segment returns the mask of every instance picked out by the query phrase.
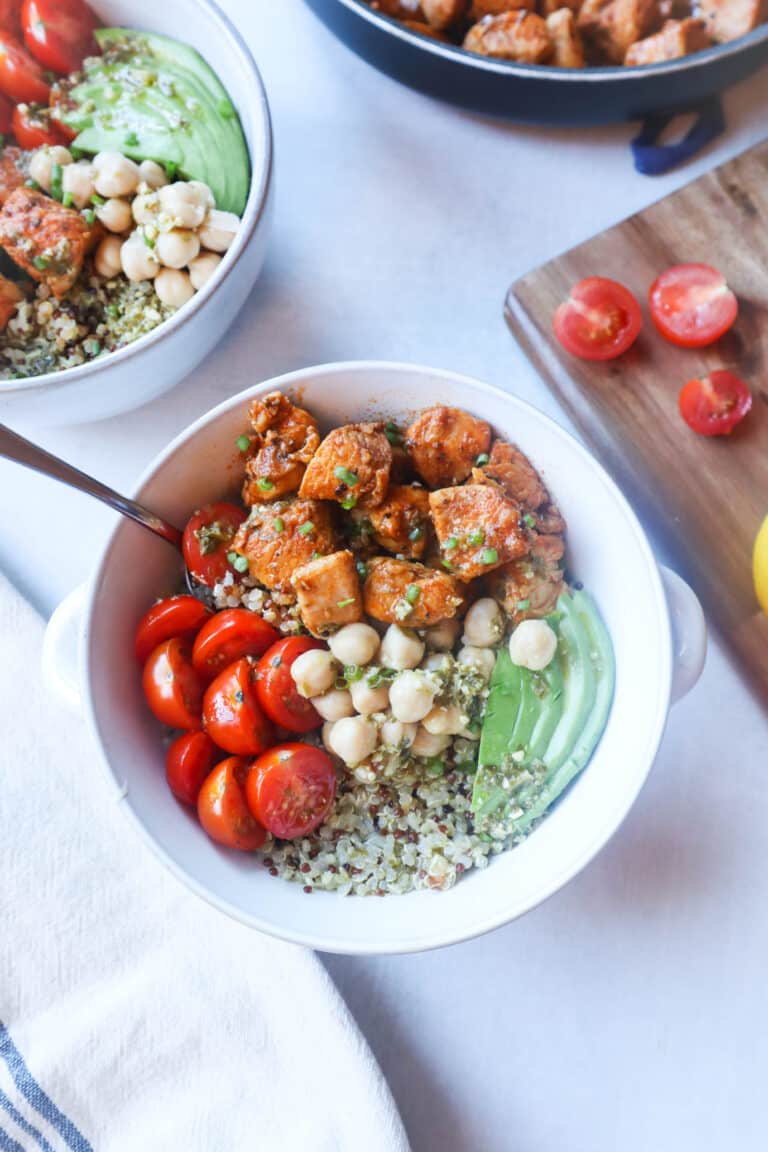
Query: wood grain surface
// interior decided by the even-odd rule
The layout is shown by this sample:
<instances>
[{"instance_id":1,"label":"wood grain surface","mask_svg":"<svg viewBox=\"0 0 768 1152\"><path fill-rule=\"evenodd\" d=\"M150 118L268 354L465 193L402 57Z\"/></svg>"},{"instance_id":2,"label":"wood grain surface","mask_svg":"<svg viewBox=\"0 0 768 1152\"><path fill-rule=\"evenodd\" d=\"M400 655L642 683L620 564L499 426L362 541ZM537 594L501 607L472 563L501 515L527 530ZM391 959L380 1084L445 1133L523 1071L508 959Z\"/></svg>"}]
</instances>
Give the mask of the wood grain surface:
<instances>
[{"instance_id":1,"label":"wood grain surface","mask_svg":"<svg viewBox=\"0 0 768 1152\"><path fill-rule=\"evenodd\" d=\"M657 531L700 596L709 617L723 635L762 701L768 704L768 619L759 612L752 585L751 556L754 538L768 506L768 142L754 148L638 214L537 269L513 284L506 300L506 321L527 355L569 411L582 434L641 514ZM734 329L715 345L701 350L679 350L657 335L647 310L647 290L660 271L673 264L693 261L712 263L724 273L739 299L739 316ZM644 329L634 349L616 361L604 364L576 360L560 349L552 333L553 312L575 282L591 274L617 278L634 292L644 307ZM751 413L730 437L704 438L690 431L679 416L677 401L680 388L689 379L719 367L733 369L751 385L754 401Z\"/></svg>"}]
</instances>

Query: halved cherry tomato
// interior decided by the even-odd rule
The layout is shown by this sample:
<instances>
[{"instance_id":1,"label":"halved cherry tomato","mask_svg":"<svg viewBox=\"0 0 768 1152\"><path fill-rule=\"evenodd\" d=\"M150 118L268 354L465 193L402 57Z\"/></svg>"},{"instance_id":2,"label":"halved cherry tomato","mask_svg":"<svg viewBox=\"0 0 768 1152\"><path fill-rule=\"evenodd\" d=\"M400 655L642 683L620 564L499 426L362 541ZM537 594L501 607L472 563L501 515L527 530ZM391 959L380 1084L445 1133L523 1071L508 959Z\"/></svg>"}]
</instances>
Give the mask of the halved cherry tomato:
<instances>
[{"instance_id":1,"label":"halved cherry tomato","mask_svg":"<svg viewBox=\"0 0 768 1152\"><path fill-rule=\"evenodd\" d=\"M212 679L228 665L245 656L259 657L280 638L279 632L255 613L245 609L230 609L219 612L201 628L193 648L193 664L203 678Z\"/></svg>"},{"instance_id":2,"label":"halved cherry tomato","mask_svg":"<svg viewBox=\"0 0 768 1152\"><path fill-rule=\"evenodd\" d=\"M212 588L228 571L238 575L227 560L227 554L231 549L231 542L239 526L246 518L246 511L233 504L222 501L206 505L195 512L186 525L183 536L183 551L185 564L196 580Z\"/></svg>"},{"instance_id":3,"label":"halved cherry tomato","mask_svg":"<svg viewBox=\"0 0 768 1152\"><path fill-rule=\"evenodd\" d=\"M204 623L212 615L212 611L191 595L179 595L159 601L152 606L141 619L136 632L135 647L136 658L142 663L161 642L176 636L192 639Z\"/></svg>"},{"instance_id":4,"label":"halved cherry tomato","mask_svg":"<svg viewBox=\"0 0 768 1152\"><path fill-rule=\"evenodd\" d=\"M713 267L698 262L670 267L655 280L649 292L649 302L652 319L661 335L676 345L689 348L706 346L720 338L735 322L738 311L737 299L721 273Z\"/></svg>"},{"instance_id":5,"label":"halved cherry tomato","mask_svg":"<svg viewBox=\"0 0 768 1152\"><path fill-rule=\"evenodd\" d=\"M210 838L224 846L246 851L255 851L263 845L266 839L266 831L255 819L247 806L243 788L247 770L247 761L238 757L231 757L222 761L206 778L198 795L197 804L198 815L201 825Z\"/></svg>"},{"instance_id":6,"label":"halved cherry tomato","mask_svg":"<svg viewBox=\"0 0 768 1152\"><path fill-rule=\"evenodd\" d=\"M284 743L271 748L255 761L246 777L245 794L248 807L256 819L275 836L284 839L292 839L308 835L324 822L332 806L336 790L336 773L330 756L321 749L302 743Z\"/></svg>"},{"instance_id":7,"label":"halved cherry tomato","mask_svg":"<svg viewBox=\"0 0 768 1152\"><path fill-rule=\"evenodd\" d=\"M682 388L679 397L679 408L684 421L696 432L706 436L728 435L752 408L752 398L749 388L739 377L726 370L717 370L699 379L693 379Z\"/></svg>"},{"instance_id":8,"label":"halved cherry tomato","mask_svg":"<svg viewBox=\"0 0 768 1152\"><path fill-rule=\"evenodd\" d=\"M85 56L94 54L99 50L92 33L98 25L98 19L90 7L82 0L24 0L21 9L21 21L25 43L30 52L44 67L61 74L67 74L79 69Z\"/></svg>"},{"instance_id":9,"label":"halved cherry tomato","mask_svg":"<svg viewBox=\"0 0 768 1152\"><path fill-rule=\"evenodd\" d=\"M0 90L15 103L38 103L47 104L49 97L49 86L46 81L42 69L34 58L29 55L20 42L6 32L0 32Z\"/></svg>"},{"instance_id":10,"label":"halved cherry tomato","mask_svg":"<svg viewBox=\"0 0 768 1152\"><path fill-rule=\"evenodd\" d=\"M222 754L210 738L201 731L191 731L179 736L169 747L166 758L166 778L173 795L184 804L195 806L203 783Z\"/></svg>"},{"instance_id":11,"label":"halved cherry tomato","mask_svg":"<svg viewBox=\"0 0 768 1152\"><path fill-rule=\"evenodd\" d=\"M68 143L66 139L52 122L48 108L41 108L24 104L19 104L14 106L12 114L12 129L16 140L20 147L27 150L32 150L45 145L60 145Z\"/></svg>"},{"instance_id":12,"label":"halved cherry tomato","mask_svg":"<svg viewBox=\"0 0 768 1152\"><path fill-rule=\"evenodd\" d=\"M255 682L256 668L247 658L242 658L222 671L206 690L203 703L203 711L205 730L219 747L232 754L241 756L258 755L268 747L272 738L272 727L262 710L257 697Z\"/></svg>"},{"instance_id":13,"label":"halved cherry tomato","mask_svg":"<svg viewBox=\"0 0 768 1152\"><path fill-rule=\"evenodd\" d=\"M172 728L195 730L201 728L202 718L203 683L191 663L191 645L189 641L175 637L163 642L155 648L146 662L143 674L143 688L149 707L158 720Z\"/></svg>"},{"instance_id":14,"label":"halved cherry tomato","mask_svg":"<svg viewBox=\"0 0 768 1152\"><path fill-rule=\"evenodd\" d=\"M15 36L20 36L20 17L18 0L0 0L0 30L9 32Z\"/></svg>"},{"instance_id":15,"label":"halved cherry tomato","mask_svg":"<svg viewBox=\"0 0 768 1152\"><path fill-rule=\"evenodd\" d=\"M558 307L554 319L554 331L558 340L569 353L583 359L598 361L610 360L626 352L638 337L642 324L641 309L634 295L620 283L603 277L590 277L574 285L567 300Z\"/></svg>"},{"instance_id":16,"label":"halved cherry tomato","mask_svg":"<svg viewBox=\"0 0 768 1152\"><path fill-rule=\"evenodd\" d=\"M4 97L0 95L0 133L6 135L10 133L12 129L14 107L11 102Z\"/></svg>"},{"instance_id":17,"label":"halved cherry tomato","mask_svg":"<svg viewBox=\"0 0 768 1152\"><path fill-rule=\"evenodd\" d=\"M320 641L309 637L290 637L277 643L265 652L257 665L256 687L258 698L263 710L274 723L292 732L305 733L322 725L322 719L312 704L299 694L290 672L291 666L298 656L310 650L327 647Z\"/></svg>"}]
</instances>

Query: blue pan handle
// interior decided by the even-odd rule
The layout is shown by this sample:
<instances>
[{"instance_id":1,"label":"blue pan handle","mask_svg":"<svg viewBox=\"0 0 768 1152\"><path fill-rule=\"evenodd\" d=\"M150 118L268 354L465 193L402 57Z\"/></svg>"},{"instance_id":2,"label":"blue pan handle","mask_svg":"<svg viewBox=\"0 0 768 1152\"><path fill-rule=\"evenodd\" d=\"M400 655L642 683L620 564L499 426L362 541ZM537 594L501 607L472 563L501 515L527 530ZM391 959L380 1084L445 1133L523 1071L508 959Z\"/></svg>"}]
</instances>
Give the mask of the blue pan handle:
<instances>
[{"instance_id":1,"label":"blue pan handle","mask_svg":"<svg viewBox=\"0 0 768 1152\"><path fill-rule=\"evenodd\" d=\"M683 139L673 144L657 145L656 141L667 126L679 113L649 116L645 121L639 134L631 143L635 168L641 174L651 176L662 175L691 159L723 132L726 126L720 98L716 96L692 111L698 113L696 121Z\"/></svg>"}]
</instances>

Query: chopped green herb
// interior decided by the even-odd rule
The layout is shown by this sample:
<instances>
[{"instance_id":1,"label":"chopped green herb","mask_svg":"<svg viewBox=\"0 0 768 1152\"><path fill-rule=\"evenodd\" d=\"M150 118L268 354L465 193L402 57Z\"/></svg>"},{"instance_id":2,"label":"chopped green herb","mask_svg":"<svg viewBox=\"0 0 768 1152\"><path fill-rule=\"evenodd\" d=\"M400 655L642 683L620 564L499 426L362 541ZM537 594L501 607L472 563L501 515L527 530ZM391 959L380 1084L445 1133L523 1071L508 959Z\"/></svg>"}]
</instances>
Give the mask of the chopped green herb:
<instances>
[{"instance_id":1,"label":"chopped green herb","mask_svg":"<svg viewBox=\"0 0 768 1152\"><path fill-rule=\"evenodd\" d=\"M234 108L230 101L226 99L221 99L217 106L217 110L222 117L226 119L231 119L235 117L236 113Z\"/></svg>"},{"instance_id":2,"label":"chopped green herb","mask_svg":"<svg viewBox=\"0 0 768 1152\"><path fill-rule=\"evenodd\" d=\"M238 437L236 441L236 445L239 451L243 453L247 451L250 446L251 441L249 437L243 434Z\"/></svg>"},{"instance_id":3,"label":"chopped green herb","mask_svg":"<svg viewBox=\"0 0 768 1152\"><path fill-rule=\"evenodd\" d=\"M418 600L421 594L421 590L417 584L410 584L406 590L405 596L407 601L411 604L415 604Z\"/></svg>"},{"instance_id":4,"label":"chopped green herb","mask_svg":"<svg viewBox=\"0 0 768 1152\"><path fill-rule=\"evenodd\" d=\"M100 354L101 350L101 343L97 339L93 339L87 342L87 349L90 355L94 358Z\"/></svg>"},{"instance_id":5,"label":"chopped green herb","mask_svg":"<svg viewBox=\"0 0 768 1152\"><path fill-rule=\"evenodd\" d=\"M248 558L235 551L227 552L227 560L234 569L241 573L248 571L249 565Z\"/></svg>"},{"instance_id":6,"label":"chopped green herb","mask_svg":"<svg viewBox=\"0 0 768 1152\"><path fill-rule=\"evenodd\" d=\"M156 243L155 239L148 234L145 229L142 233L143 240L145 245L150 249L154 249Z\"/></svg>"},{"instance_id":7,"label":"chopped green herb","mask_svg":"<svg viewBox=\"0 0 768 1152\"><path fill-rule=\"evenodd\" d=\"M385 425L384 431L389 443L393 446L399 446L402 439L402 435L397 425L393 421L388 421Z\"/></svg>"},{"instance_id":8,"label":"chopped green herb","mask_svg":"<svg viewBox=\"0 0 768 1152\"><path fill-rule=\"evenodd\" d=\"M124 139L124 144L128 147L137 147L139 144L139 140L138 136L135 131L129 132Z\"/></svg>"},{"instance_id":9,"label":"chopped green herb","mask_svg":"<svg viewBox=\"0 0 768 1152\"><path fill-rule=\"evenodd\" d=\"M69 190L63 195L62 203L64 207L71 207L74 201L73 195Z\"/></svg>"},{"instance_id":10,"label":"chopped green herb","mask_svg":"<svg viewBox=\"0 0 768 1152\"><path fill-rule=\"evenodd\" d=\"M344 677L346 682L350 683L358 681L363 678L363 669L357 665L344 666Z\"/></svg>"},{"instance_id":11,"label":"chopped green herb","mask_svg":"<svg viewBox=\"0 0 768 1152\"><path fill-rule=\"evenodd\" d=\"M481 453L476 459L476 466L481 467L485 465L489 462L490 456L486 453Z\"/></svg>"},{"instance_id":12,"label":"chopped green herb","mask_svg":"<svg viewBox=\"0 0 768 1152\"><path fill-rule=\"evenodd\" d=\"M96 217L94 209L88 209L83 212L84 219L89 226L92 226L95 222Z\"/></svg>"},{"instance_id":13,"label":"chopped green herb","mask_svg":"<svg viewBox=\"0 0 768 1152\"><path fill-rule=\"evenodd\" d=\"M445 766L443 760L439 757L433 757L428 760L427 765L427 771L430 776L437 777L442 776L445 771Z\"/></svg>"},{"instance_id":14,"label":"chopped green herb","mask_svg":"<svg viewBox=\"0 0 768 1152\"><path fill-rule=\"evenodd\" d=\"M488 565L497 563L498 559L498 551L494 548L487 548L482 551L480 559L483 564Z\"/></svg>"},{"instance_id":15,"label":"chopped green herb","mask_svg":"<svg viewBox=\"0 0 768 1152\"><path fill-rule=\"evenodd\" d=\"M372 687L378 687L383 683L388 682L394 679L396 675L396 671L392 669L382 668L377 668L368 673L366 677L366 682Z\"/></svg>"},{"instance_id":16,"label":"chopped green herb","mask_svg":"<svg viewBox=\"0 0 768 1152\"><path fill-rule=\"evenodd\" d=\"M298 531L299 534L305 536L309 535L314 529L314 523L310 521L306 521L299 526Z\"/></svg>"},{"instance_id":17,"label":"chopped green herb","mask_svg":"<svg viewBox=\"0 0 768 1152\"><path fill-rule=\"evenodd\" d=\"M273 521L273 527L276 533L281 534L285 529L285 523L282 517L276 517Z\"/></svg>"},{"instance_id":18,"label":"chopped green herb","mask_svg":"<svg viewBox=\"0 0 768 1152\"><path fill-rule=\"evenodd\" d=\"M105 310L108 315L113 319L119 317L119 308L117 304L113 302L109 302L109 303L105 305Z\"/></svg>"},{"instance_id":19,"label":"chopped green herb","mask_svg":"<svg viewBox=\"0 0 768 1152\"><path fill-rule=\"evenodd\" d=\"M105 204L105 199L96 193L93 193L90 199L92 204L96 206L101 206Z\"/></svg>"},{"instance_id":20,"label":"chopped green herb","mask_svg":"<svg viewBox=\"0 0 768 1152\"><path fill-rule=\"evenodd\" d=\"M459 544L459 540L457 536L452 536L447 538L443 546L445 551L451 551L457 548Z\"/></svg>"},{"instance_id":21,"label":"chopped green herb","mask_svg":"<svg viewBox=\"0 0 768 1152\"><path fill-rule=\"evenodd\" d=\"M356 567L358 576L361 581L365 581L367 578L369 573L368 566L361 560L356 560Z\"/></svg>"},{"instance_id":22,"label":"chopped green herb","mask_svg":"<svg viewBox=\"0 0 768 1152\"><path fill-rule=\"evenodd\" d=\"M56 200L61 201L63 197L63 166L59 163L54 163L51 168L50 187L50 194Z\"/></svg>"},{"instance_id":23,"label":"chopped green herb","mask_svg":"<svg viewBox=\"0 0 768 1152\"><path fill-rule=\"evenodd\" d=\"M415 542L421 539L423 535L423 528L417 525L409 533L409 540Z\"/></svg>"},{"instance_id":24,"label":"chopped green herb","mask_svg":"<svg viewBox=\"0 0 768 1152\"><path fill-rule=\"evenodd\" d=\"M349 606L355 603L355 597L349 597L341 600L337 601L337 607L341 609Z\"/></svg>"},{"instance_id":25,"label":"chopped green herb","mask_svg":"<svg viewBox=\"0 0 768 1152\"><path fill-rule=\"evenodd\" d=\"M341 507L345 510L351 510L356 506L357 502L357 498L354 496L349 496L341 502Z\"/></svg>"},{"instance_id":26,"label":"chopped green herb","mask_svg":"<svg viewBox=\"0 0 768 1152\"><path fill-rule=\"evenodd\" d=\"M359 476L344 466L338 466L334 468L334 476L348 486L353 487L359 483Z\"/></svg>"},{"instance_id":27,"label":"chopped green herb","mask_svg":"<svg viewBox=\"0 0 768 1152\"><path fill-rule=\"evenodd\" d=\"M524 611L530 608L530 598L519 600L516 604L516 609L520 611Z\"/></svg>"},{"instance_id":28,"label":"chopped green herb","mask_svg":"<svg viewBox=\"0 0 768 1152\"><path fill-rule=\"evenodd\" d=\"M36 269L41 271L47 268L49 263L49 259L42 255L38 255L33 258L32 262Z\"/></svg>"},{"instance_id":29,"label":"chopped green herb","mask_svg":"<svg viewBox=\"0 0 768 1152\"><path fill-rule=\"evenodd\" d=\"M485 532L481 529L475 529L466 536L466 540L469 545L476 546L482 545L485 540Z\"/></svg>"},{"instance_id":30,"label":"chopped green herb","mask_svg":"<svg viewBox=\"0 0 768 1152\"><path fill-rule=\"evenodd\" d=\"M262 491L271 491L274 487L274 482L267 477L259 477L257 480L257 487Z\"/></svg>"},{"instance_id":31,"label":"chopped green herb","mask_svg":"<svg viewBox=\"0 0 768 1152\"><path fill-rule=\"evenodd\" d=\"M534 516L530 513L526 513L523 517L524 523L530 528L536 527L536 520Z\"/></svg>"},{"instance_id":32,"label":"chopped green herb","mask_svg":"<svg viewBox=\"0 0 768 1152\"><path fill-rule=\"evenodd\" d=\"M24 183L25 187L35 190L39 190L40 186L38 182L32 178L28 178Z\"/></svg>"},{"instance_id":33,"label":"chopped green herb","mask_svg":"<svg viewBox=\"0 0 768 1152\"><path fill-rule=\"evenodd\" d=\"M85 154L81 149L73 146L70 146L69 150L73 160L76 161L82 158Z\"/></svg>"},{"instance_id":34,"label":"chopped green herb","mask_svg":"<svg viewBox=\"0 0 768 1152\"><path fill-rule=\"evenodd\" d=\"M317 551L313 551L311 558L312 561L318 560L322 557L321 553Z\"/></svg>"},{"instance_id":35,"label":"chopped green herb","mask_svg":"<svg viewBox=\"0 0 768 1152\"><path fill-rule=\"evenodd\" d=\"M452 571L452 566L450 562L446 559L442 559L441 564L448 572Z\"/></svg>"},{"instance_id":36,"label":"chopped green herb","mask_svg":"<svg viewBox=\"0 0 768 1152\"><path fill-rule=\"evenodd\" d=\"M173 181L178 171L178 164L173 161L167 161L164 165L165 171L169 181Z\"/></svg>"}]
</instances>

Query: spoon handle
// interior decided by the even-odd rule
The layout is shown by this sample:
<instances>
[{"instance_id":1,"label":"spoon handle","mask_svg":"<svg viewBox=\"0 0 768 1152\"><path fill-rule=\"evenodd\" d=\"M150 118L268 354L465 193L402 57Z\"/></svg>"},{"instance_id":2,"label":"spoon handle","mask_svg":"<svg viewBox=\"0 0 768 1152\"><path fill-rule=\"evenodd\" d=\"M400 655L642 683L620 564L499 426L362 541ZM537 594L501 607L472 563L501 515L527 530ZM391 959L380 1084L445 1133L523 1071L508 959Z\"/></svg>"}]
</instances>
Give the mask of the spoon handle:
<instances>
[{"instance_id":1,"label":"spoon handle","mask_svg":"<svg viewBox=\"0 0 768 1152\"><path fill-rule=\"evenodd\" d=\"M23 438L0 423L0 456L34 470L100 500L119 513L133 520L180 549L182 544L182 533L179 529L135 502L121 495L112 489Z\"/></svg>"}]
</instances>

